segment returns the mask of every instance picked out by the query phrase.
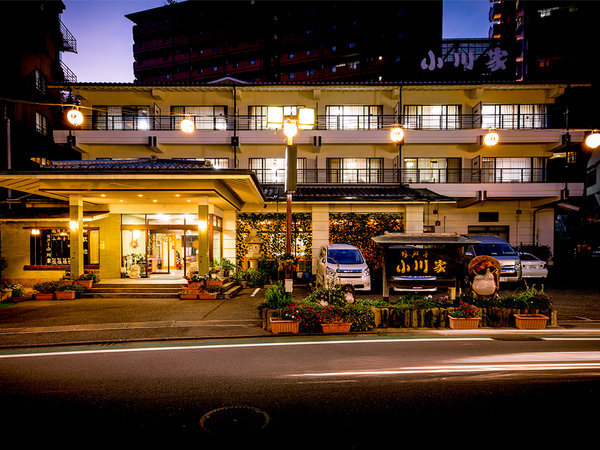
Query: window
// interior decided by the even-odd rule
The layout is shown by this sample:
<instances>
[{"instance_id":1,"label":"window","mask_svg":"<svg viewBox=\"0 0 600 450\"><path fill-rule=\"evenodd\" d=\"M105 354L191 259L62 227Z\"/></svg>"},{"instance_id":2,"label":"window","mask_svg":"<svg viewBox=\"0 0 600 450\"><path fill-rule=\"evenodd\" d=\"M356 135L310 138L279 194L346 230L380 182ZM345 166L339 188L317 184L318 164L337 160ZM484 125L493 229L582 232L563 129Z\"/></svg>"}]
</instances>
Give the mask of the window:
<instances>
[{"instance_id":1,"label":"window","mask_svg":"<svg viewBox=\"0 0 600 450\"><path fill-rule=\"evenodd\" d=\"M40 70L36 68L34 71L34 87L39 93L46 94L47 92L47 78Z\"/></svg>"},{"instance_id":2,"label":"window","mask_svg":"<svg viewBox=\"0 0 600 450\"><path fill-rule=\"evenodd\" d=\"M94 105L93 110L92 123L93 129L100 130L146 130L151 129L150 112L150 108L146 106L131 105L127 106L102 106Z\"/></svg>"},{"instance_id":3,"label":"window","mask_svg":"<svg viewBox=\"0 0 600 450\"><path fill-rule=\"evenodd\" d=\"M479 212L479 222L498 222L499 220L499 212Z\"/></svg>"},{"instance_id":4,"label":"window","mask_svg":"<svg viewBox=\"0 0 600 450\"><path fill-rule=\"evenodd\" d=\"M258 106L249 106L249 128L254 130L258 130L267 129L267 110L268 106L262 105ZM297 115L298 110L298 106L283 105L283 112L284 116L293 115L293 116Z\"/></svg>"},{"instance_id":5,"label":"window","mask_svg":"<svg viewBox=\"0 0 600 450\"><path fill-rule=\"evenodd\" d=\"M483 157L481 160L481 182L495 183L500 182L544 182L546 178L546 158L538 157L524 157L520 158L498 157Z\"/></svg>"},{"instance_id":6,"label":"window","mask_svg":"<svg viewBox=\"0 0 600 450\"><path fill-rule=\"evenodd\" d=\"M468 234L487 235L494 235L499 237L508 242L509 240L509 226L468 226ZM508 250L509 252L512 250Z\"/></svg>"},{"instance_id":7,"label":"window","mask_svg":"<svg viewBox=\"0 0 600 450\"><path fill-rule=\"evenodd\" d=\"M332 183L379 183L383 181L383 158L327 158L327 182Z\"/></svg>"},{"instance_id":8,"label":"window","mask_svg":"<svg viewBox=\"0 0 600 450\"><path fill-rule=\"evenodd\" d=\"M228 169L229 167L229 159L227 158L205 158L206 161L210 161L214 169Z\"/></svg>"},{"instance_id":9,"label":"window","mask_svg":"<svg viewBox=\"0 0 600 450\"><path fill-rule=\"evenodd\" d=\"M35 130L39 133L45 136L49 135L48 122L46 116L36 111L35 116Z\"/></svg>"},{"instance_id":10,"label":"window","mask_svg":"<svg viewBox=\"0 0 600 450\"><path fill-rule=\"evenodd\" d=\"M183 118L189 116L194 120L196 129L203 130L227 130L227 117L226 119L227 110L227 106L171 106L171 112L173 124L173 129L178 129Z\"/></svg>"},{"instance_id":11,"label":"window","mask_svg":"<svg viewBox=\"0 0 600 450\"><path fill-rule=\"evenodd\" d=\"M326 125L327 129L347 130L370 129L378 129L382 121L382 106L374 105L351 105L329 106L326 107Z\"/></svg>"},{"instance_id":12,"label":"window","mask_svg":"<svg viewBox=\"0 0 600 450\"><path fill-rule=\"evenodd\" d=\"M256 174L260 183L275 183L279 184L285 182L285 158L249 158L249 169L254 171ZM297 158L297 182L306 182L306 158Z\"/></svg>"},{"instance_id":13,"label":"window","mask_svg":"<svg viewBox=\"0 0 600 450\"><path fill-rule=\"evenodd\" d=\"M547 128L547 110L545 104L520 105L516 104L509 105L490 104L482 106L482 128L506 128L510 129L529 128Z\"/></svg>"},{"instance_id":14,"label":"window","mask_svg":"<svg viewBox=\"0 0 600 450\"><path fill-rule=\"evenodd\" d=\"M70 264L70 242L69 229L41 229L39 235L30 235L30 264L35 266L44 265L66 265ZM83 241L84 265L95 264L99 264L99 230L85 228L83 232Z\"/></svg>"},{"instance_id":15,"label":"window","mask_svg":"<svg viewBox=\"0 0 600 450\"><path fill-rule=\"evenodd\" d=\"M461 110L461 105L404 105L404 123L406 128L423 129L437 130L454 129L460 128Z\"/></svg>"},{"instance_id":16,"label":"window","mask_svg":"<svg viewBox=\"0 0 600 450\"><path fill-rule=\"evenodd\" d=\"M402 177L403 183L456 183L461 181L461 158L403 158Z\"/></svg>"}]
</instances>

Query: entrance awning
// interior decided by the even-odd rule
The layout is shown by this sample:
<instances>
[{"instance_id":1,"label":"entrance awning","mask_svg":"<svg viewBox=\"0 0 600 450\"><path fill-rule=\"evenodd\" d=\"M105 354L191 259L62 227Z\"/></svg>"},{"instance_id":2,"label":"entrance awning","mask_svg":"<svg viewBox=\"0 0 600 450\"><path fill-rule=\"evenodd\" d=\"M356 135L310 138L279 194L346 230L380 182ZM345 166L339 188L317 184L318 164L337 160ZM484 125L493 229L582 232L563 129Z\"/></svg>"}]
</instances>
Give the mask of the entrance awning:
<instances>
[{"instance_id":1,"label":"entrance awning","mask_svg":"<svg viewBox=\"0 0 600 450\"><path fill-rule=\"evenodd\" d=\"M0 187L65 201L72 195L83 195L83 201L93 205L172 205L198 202L199 199L208 199L210 203L224 210L240 210L247 204L263 204L265 198L254 172L247 170L216 169L203 161L172 160L160 159L138 159L134 160L93 160L71 161L50 161L43 163L37 171L0 171Z\"/></svg>"},{"instance_id":2,"label":"entrance awning","mask_svg":"<svg viewBox=\"0 0 600 450\"><path fill-rule=\"evenodd\" d=\"M453 233L389 233L371 238L378 244L386 246L393 245L432 245L436 244L453 245L461 245L478 244L482 242L467 236Z\"/></svg>"}]
</instances>

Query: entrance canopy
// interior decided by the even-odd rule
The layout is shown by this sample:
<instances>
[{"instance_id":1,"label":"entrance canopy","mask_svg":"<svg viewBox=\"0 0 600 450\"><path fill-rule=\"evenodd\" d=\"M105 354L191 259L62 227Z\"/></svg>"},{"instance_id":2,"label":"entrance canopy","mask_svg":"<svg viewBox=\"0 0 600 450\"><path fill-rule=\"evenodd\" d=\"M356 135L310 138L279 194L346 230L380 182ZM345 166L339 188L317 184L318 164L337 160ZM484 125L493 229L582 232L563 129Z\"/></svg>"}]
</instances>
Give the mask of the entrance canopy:
<instances>
[{"instance_id":1,"label":"entrance canopy","mask_svg":"<svg viewBox=\"0 0 600 450\"><path fill-rule=\"evenodd\" d=\"M464 246L464 245L477 244L482 242L467 236L454 233L389 233L371 238L377 243L384 246L399 245L434 245L438 244Z\"/></svg>"},{"instance_id":2,"label":"entrance canopy","mask_svg":"<svg viewBox=\"0 0 600 450\"><path fill-rule=\"evenodd\" d=\"M68 201L70 196L82 195L84 203L96 205L181 205L197 203L201 198L224 210L240 210L247 204L262 204L265 199L254 172L246 170L228 170L214 169L208 162L200 161L157 159L137 159L135 160L92 160L70 161L48 161L41 164L39 170L14 172L10 171L0 172L0 187L60 200Z\"/></svg>"}]
</instances>

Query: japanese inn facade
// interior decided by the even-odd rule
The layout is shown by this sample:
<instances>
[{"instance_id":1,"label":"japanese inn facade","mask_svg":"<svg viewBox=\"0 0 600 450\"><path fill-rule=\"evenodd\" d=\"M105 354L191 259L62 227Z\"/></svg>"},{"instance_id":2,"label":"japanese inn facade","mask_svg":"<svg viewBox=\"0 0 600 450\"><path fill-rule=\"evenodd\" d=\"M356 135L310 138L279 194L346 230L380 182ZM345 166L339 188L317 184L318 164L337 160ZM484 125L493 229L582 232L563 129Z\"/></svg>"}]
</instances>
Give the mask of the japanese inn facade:
<instances>
[{"instance_id":1,"label":"japanese inn facade","mask_svg":"<svg viewBox=\"0 0 600 450\"><path fill-rule=\"evenodd\" d=\"M567 189L571 197L583 195L583 182L571 182L548 170L566 131L552 126L549 111L566 86L558 84L384 84L254 85L226 81L220 84L188 85L80 84L67 86L79 100L84 119L82 126L53 130L56 143L74 146L82 159L69 161L38 160L38 169L0 173L0 183L27 207L7 211L1 219L2 255L9 261L2 278L29 286L43 279L59 279L68 269L73 276L94 269L103 280L125 277L133 263L142 265L142 276L166 273L182 276L191 272L207 273L209 261L221 257L246 265L236 248L240 214L286 214L286 195L284 191L286 139L281 130L266 128L266 106L284 106L286 114L294 114L299 106L316 109L316 124L312 130L300 130L293 140L297 148L297 187L292 198L293 212L310 215L310 249L294 242L294 252L315 266L320 247L330 241L331 218L350 213L359 218L364 214L385 213L400 217L404 233L499 234L513 245L536 244L554 246L554 217ZM406 133L401 146L390 140L390 128L401 123ZM499 143L491 148L483 145L483 137L491 127L499 134ZM182 133L179 122L187 116L195 122L194 132ZM582 142L584 131L569 130L572 143Z\"/></svg>"}]
</instances>

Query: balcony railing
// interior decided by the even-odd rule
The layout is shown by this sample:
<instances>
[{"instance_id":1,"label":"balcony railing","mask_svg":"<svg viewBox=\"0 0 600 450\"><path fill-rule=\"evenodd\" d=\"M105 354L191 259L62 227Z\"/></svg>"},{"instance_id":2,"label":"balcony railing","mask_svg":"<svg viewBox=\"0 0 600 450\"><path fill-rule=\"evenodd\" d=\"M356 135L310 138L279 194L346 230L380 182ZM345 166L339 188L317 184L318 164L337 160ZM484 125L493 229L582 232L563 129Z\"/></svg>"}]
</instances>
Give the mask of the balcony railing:
<instances>
[{"instance_id":1,"label":"balcony railing","mask_svg":"<svg viewBox=\"0 0 600 450\"><path fill-rule=\"evenodd\" d=\"M401 182L403 184L430 183L539 183L565 180L555 180L548 176L548 169L516 168L504 168L500 169L402 169L399 173L398 169L297 169L297 183L302 184L394 184ZM283 184L285 179L285 169L256 169L255 172L260 183L267 184Z\"/></svg>"},{"instance_id":2,"label":"balcony railing","mask_svg":"<svg viewBox=\"0 0 600 450\"><path fill-rule=\"evenodd\" d=\"M61 20L60 22L60 30L62 37L62 50L72 52L77 54L77 41L73 35Z\"/></svg>"},{"instance_id":3,"label":"balcony railing","mask_svg":"<svg viewBox=\"0 0 600 450\"><path fill-rule=\"evenodd\" d=\"M480 115L463 114L451 116L425 116L369 115L323 115L316 118L315 130L386 130L399 123L403 124L405 128L419 130L457 130L497 128L502 129L532 129L563 128L563 122L551 123L547 114L520 115L516 114ZM183 116L120 116L85 117L83 129L108 130L178 130ZM248 130L267 130L266 121L266 116L224 115L220 116L193 116L197 129L226 131L235 129L243 131Z\"/></svg>"}]
</instances>

